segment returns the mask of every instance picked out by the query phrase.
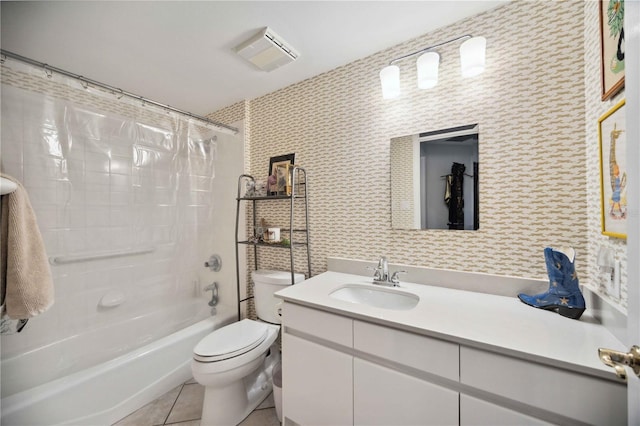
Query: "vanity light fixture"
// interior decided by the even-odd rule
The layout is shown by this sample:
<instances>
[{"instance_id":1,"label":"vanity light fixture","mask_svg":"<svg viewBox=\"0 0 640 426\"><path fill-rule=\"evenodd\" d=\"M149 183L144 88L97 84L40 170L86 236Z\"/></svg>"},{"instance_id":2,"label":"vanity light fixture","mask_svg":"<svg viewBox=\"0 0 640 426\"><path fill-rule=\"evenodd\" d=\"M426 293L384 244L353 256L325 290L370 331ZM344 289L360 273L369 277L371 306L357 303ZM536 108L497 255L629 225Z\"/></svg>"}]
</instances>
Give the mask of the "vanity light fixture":
<instances>
[{"instance_id":1,"label":"vanity light fixture","mask_svg":"<svg viewBox=\"0 0 640 426\"><path fill-rule=\"evenodd\" d=\"M390 61L388 66L384 68L380 71L380 78L382 89L384 99L391 99L400 96L400 76L399 67L393 63L420 54L416 62L417 70L417 83L419 88L424 89L435 87L438 81L438 70L440 59L440 55L433 49L462 39L466 39L460 46L460 52L461 72L463 77L471 77L479 75L484 71L485 61L486 39L480 36L473 36L468 34L440 43L436 44L394 59Z\"/></svg>"}]
</instances>

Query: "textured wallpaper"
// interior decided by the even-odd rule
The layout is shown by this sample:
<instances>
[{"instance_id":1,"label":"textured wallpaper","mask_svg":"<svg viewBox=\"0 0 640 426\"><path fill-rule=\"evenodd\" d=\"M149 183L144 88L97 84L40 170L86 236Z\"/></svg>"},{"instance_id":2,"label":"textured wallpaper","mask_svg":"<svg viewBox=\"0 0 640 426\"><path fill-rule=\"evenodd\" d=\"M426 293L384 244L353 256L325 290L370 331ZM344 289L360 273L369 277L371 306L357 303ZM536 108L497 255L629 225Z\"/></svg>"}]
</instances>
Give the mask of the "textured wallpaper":
<instances>
[{"instance_id":1,"label":"textured wallpaper","mask_svg":"<svg viewBox=\"0 0 640 426\"><path fill-rule=\"evenodd\" d=\"M598 8L599 2L591 1L584 2L585 14L584 39L585 85L585 124L587 172L588 236L588 254L589 258L587 274L589 281L590 288L597 290L601 297L606 299L626 314L627 304L627 265L626 240L601 235L601 217L599 148L598 131L598 119L617 103L624 98L624 89L613 98L606 101L601 101L600 60L600 41ZM621 260L621 298L617 300L610 297L604 293L604 279L606 274L600 271L596 263L598 251L601 246L608 247L614 250L616 260Z\"/></svg>"},{"instance_id":2,"label":"textured wallpaper","mask_svg":"<svg viewBox=\"0 0 640 426\"><path fill-rule=\"evenodd\" d=\"M416 227L415 221L414 186L414 155L420 156L419 152L414 152L414 139L412 135L394 138L390 148L390 161L394 166L390 170L393 186L391 190L392 220L392 227L395 229L411 229Z\"/></svg>"},{"instance_id":3,"label":"textured wallpaper","mask_svg":"<svg viewBox=\"0 0 640 426\"><path fill-rule=\"evenodd\" d=\"M250 114L250 174L265 176L270 157L295 152L297 163L309 171L311 247L313 275L325 271L328 255L374 260L378 255L387 255L392 262L441 268L546 279L543 252L545 246L573 245L577 252L577 266L582 283L595 289L599 278L594 263L595 244L612 244L622 259L624 244L599 236L598 207L593 151L597 115L607 109L599 100L599 64L593 57L597 52L597 13L594 2L570 1L562 2L514 2L431 33L248 102ZM390 165L390 138L439 129L479 122L480 192L480 231L410 230L391 230ZM464 80L459 73L458 43L442 47L439 86L427 91L416 89L414 60L400 61L402 95L396 100L382 100L378 72L394 57L468 33L487 37L487 68L481 76ZM274 251L264 254L265 263L286 264ZM273 207L274 222L284 214Z\"/></svg>"}]
</instances>

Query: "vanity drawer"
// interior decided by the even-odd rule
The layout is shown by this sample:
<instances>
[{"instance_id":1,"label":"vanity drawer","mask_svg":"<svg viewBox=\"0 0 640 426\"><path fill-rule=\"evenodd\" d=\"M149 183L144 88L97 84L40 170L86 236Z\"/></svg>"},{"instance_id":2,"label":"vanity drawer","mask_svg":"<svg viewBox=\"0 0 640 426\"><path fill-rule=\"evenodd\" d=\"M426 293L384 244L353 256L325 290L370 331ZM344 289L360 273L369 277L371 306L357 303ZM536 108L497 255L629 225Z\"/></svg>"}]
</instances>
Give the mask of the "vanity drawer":
<instances>
[{"instance_id":1,"label":"vanity drawer","mask_svg":"<svg viewBox=\"0 0 640 426\"><path fill-rule=\"evenodd\" d=\"M354 320L354 348L361 351L407 366L429 373L444 377L455 381L459 381L459 345L433 338L391 328Z\"/></svg>"},{"instance_id":2,"label":"vanity drawer","mask_svg":"<svg viewBox=\"0 0 640 426\"><path fill-rule=\"evenodd\" d=\"M306 334L351 348L353 341L353 320L345 317L314 309L291 303L285 302L283 308L283 319L284 331L286 334L290 330L295 330Z\"/></svg>"},{"instance_id":3,"label":"vanity drawer","mask_svg":"<svg viewBox=\"0 0 640 426\"><path fill-rule=\"evenodd\" d=\"M531 362L477 349L460 346L460 379L461 383L550 412L559 414L567 418L591 424L626 424L627 403L626 398L626 385L575 372Z\"/></svg>"}]
</instances>

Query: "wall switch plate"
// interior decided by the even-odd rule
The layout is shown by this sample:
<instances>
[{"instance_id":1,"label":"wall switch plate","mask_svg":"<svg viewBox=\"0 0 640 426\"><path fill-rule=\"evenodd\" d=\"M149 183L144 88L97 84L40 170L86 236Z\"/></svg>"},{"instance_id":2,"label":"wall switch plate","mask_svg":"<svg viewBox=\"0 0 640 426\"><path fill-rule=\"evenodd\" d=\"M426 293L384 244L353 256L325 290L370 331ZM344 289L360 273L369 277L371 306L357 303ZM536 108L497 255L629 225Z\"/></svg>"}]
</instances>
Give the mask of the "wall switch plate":
<instances>
[{"instance_id":1,"label":"wall switch plate","mask_svg":"<svg viewBox=\"0 0 640 426\"><path fill-rule=\"evenodd\" d=\"M621 263L619 260L616 260L614 266L613 270L612 289L609 295L615 299L620 299L621 293L620 287Z\"/></svg>"},{"instance_id":2,"label":"wall switch plate","mask_svg":"<svg viewBox=\"0 0 640 426\"><path fill-rule=\"evenodd\" d=\"M605 272L605 287L607 294L611 297L615 299L620 299L620 265L621 265L619 260L615 260L611 269L610 267L610 274Z\"/></svg>"}]
</instances>

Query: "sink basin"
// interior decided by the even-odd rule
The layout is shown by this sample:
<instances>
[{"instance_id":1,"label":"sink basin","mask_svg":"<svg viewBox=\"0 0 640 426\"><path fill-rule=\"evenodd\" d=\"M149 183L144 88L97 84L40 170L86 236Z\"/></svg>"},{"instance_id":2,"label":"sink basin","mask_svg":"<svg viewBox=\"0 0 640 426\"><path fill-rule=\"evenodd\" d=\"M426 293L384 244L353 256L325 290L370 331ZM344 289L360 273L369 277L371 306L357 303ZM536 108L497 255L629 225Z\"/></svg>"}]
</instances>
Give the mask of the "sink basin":
<instances>
[{"instance_id":1,"label":"sink basin","mask_svg":"<svg viewBox=\"0 0 640 426\"><path fill-rule=\"evenodd\" d=\"M329 293L329 296L336 299L357 304L361 304L373 307L394 310L409 310L415 307L420 299L417 295L400 290L382 287L375 287L357 284L347 284Z\"/></svg>"}]
</instances>

